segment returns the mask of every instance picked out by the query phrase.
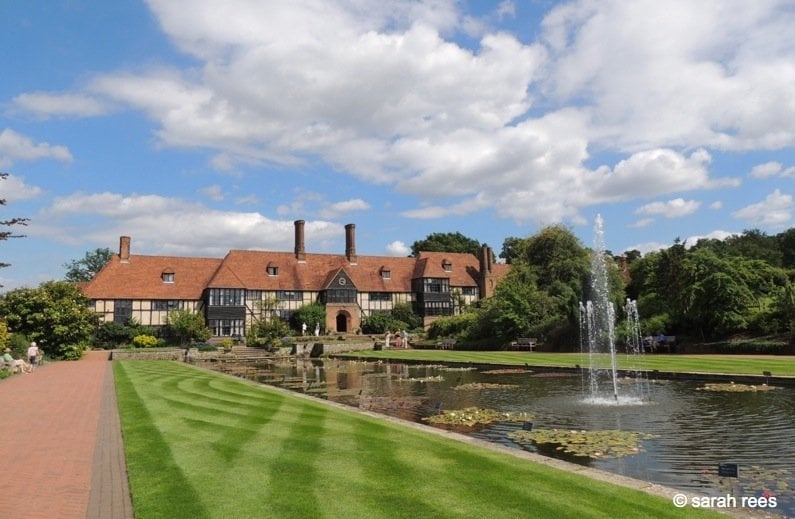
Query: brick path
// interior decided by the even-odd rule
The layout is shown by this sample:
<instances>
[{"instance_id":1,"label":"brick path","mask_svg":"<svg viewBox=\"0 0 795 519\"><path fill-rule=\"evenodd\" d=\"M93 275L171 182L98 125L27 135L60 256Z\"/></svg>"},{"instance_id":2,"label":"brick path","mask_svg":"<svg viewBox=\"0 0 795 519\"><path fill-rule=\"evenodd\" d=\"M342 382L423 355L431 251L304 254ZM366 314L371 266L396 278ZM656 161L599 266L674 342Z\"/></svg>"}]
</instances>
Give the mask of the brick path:
<instances>
[{"instance_id":1,"label":"brick path","mask_svg":"<svg viewBox=\"0 0 795 519\"><path fill-rule=\"evenodd\" d=\"M87 352L82 360L75 362L52 362L38 368L31 374L17 374L0 382L0 400L2 404L0 423L0 517L20 519L33 518L77 518L128 519L133 517L128 485L112 371L107 352Z\"/></svg>"}]
</instances>

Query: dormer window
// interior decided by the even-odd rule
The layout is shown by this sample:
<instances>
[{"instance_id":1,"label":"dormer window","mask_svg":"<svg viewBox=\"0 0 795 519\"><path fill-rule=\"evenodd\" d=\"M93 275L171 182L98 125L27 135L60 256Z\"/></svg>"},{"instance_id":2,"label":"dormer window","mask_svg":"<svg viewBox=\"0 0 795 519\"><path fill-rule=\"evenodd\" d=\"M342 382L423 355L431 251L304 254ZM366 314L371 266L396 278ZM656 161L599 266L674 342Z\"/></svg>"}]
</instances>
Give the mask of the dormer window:
<instances>
[{"instance_id":1,"label":"dormer window","mask_svg":"<svg viewBox=\"0 0 795 519\"><path fill-rule=\"evenodd\" d=\"M173 270L167 269L168 270L164 270L161 274L161 278L163 283L168 283L173 284L174 282L174 278L175 274L174 274Z\"/></svg>"},{"instance_id":2,"label":"dormer window","mask_svg":"<svg viewBox=\"0 0 795 519\"><path fill-rule=\"evenodd\" d=\"M442 263L442 267L445 272L452 272L452 264L449 260L445 259L444 259Z\"/></svg>"},{"instance_id":3,"label":"dormer window","mask_svg":"<svg viewBox=\"0 0 795 519\"><path fill-rule=\"evenodd\" d=\"M381 271L381 275L382 279L391 279L391 272L388 268L384 267L382 267L380 273Z\"/></svg>"},{"instance_id":4,"label":"dormer window","mask_svg":"<svg viewBox=\"0 0 795 519\"><path fill-rule=\"evenodd\" d=\"M272 263L269 263L266 269L268 276L277 276L279 271L278 266Z\"/></svg>"}]
</instances>

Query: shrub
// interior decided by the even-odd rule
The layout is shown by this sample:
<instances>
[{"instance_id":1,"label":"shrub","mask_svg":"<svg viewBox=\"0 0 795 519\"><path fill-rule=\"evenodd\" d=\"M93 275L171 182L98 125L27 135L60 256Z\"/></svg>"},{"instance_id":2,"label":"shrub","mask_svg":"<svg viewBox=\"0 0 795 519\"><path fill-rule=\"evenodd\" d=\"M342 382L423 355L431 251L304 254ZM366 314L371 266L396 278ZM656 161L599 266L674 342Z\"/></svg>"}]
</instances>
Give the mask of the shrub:
<instances>
[{"instance_id":1,"label":"shrub","mask_svg":"<svg viewBox=\"0 0 795 519\"><path fill-rule=\"evenodd\" d=\"M451 337L462 337L468 334L469 330L475 325L478 315L474 313L466 313L461 315L455 316L443 317L436 320L430 325L428 332L428 337L432 339Z\"/></svg>"},{"instance_id":2,"label":"shrub","mask_svg":"<svg viewBox=\"0 0 795 519\"><path fill-rule=\"evenodd\" d=\"M270 321L260 321L252 326L247 337L247 343L251 346L267 347L280 346L283 344L282 338L290 335L290 329L287 324L280 320L275 319Z\"/></svg>"},{"instance_id":3,"label":"shrub","mask_svg":"<svg viewBox=\"0 0 795 519\"><path fill-rule=\"evenodd\" d=\"M154 347L158 345L158 339L150 335L142 334L134 337L132 342L135 347L140 348L150 348Z\"/></svg>"},{"instance_id":4,"label":"shrub","mask_svg":"<svg viewBox=\"0 0 795 519\"><path fill-rule=\"evenodd\" d=\"M201 342L203 343L198 343L197 342L196 347L199 352L204 352L217 351L218 348L215 345L207 343Z\"/></svg>"}]
</instances>

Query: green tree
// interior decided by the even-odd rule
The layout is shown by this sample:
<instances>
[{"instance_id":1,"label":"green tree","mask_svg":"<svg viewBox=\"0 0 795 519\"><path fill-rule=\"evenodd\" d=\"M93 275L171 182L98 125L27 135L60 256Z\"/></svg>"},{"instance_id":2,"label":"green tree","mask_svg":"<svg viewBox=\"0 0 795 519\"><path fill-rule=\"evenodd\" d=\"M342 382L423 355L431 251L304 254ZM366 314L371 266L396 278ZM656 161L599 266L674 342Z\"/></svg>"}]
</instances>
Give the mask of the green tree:
<instances>
[{"instance_id":1,"label":"green tree","mask_svg":"<svg viewBox=\"0 0 795 519\"><path fill-rule=\"evenodd\" d=\"M193 341L205 341L212 336L212 332L206 325L202 315L188 310L174 310L168 313L167 323L168 333L180 346L184 346Z\"/></svg>"},{"instance_id":2,"label":"green tree","mask_svg":"<svg viewBox=\"0 0 795 519\"><path fill-rule=\"evenodd\" d=\"M326 310L323 304L316 302L304 305L295 311L291 319L291 325L294 330L299 331L302 329L303 322L307 324L307 333L314 333L314 327L318 322L323 330L325 328L326 316Z\"/></svg>"},{"instance_id":3,"label":"green tree","mask_svg":"<svg viewBox=\"0 0 795 519\"><path fill-rule=\"evenodd\" d=\"M522 256L524 247L526 243L526 239L515 237L509 237L504 240L501 253L499 255L500 258L504 259L507 264L512 264L519 258Z\"/></svg>"},{"instance_id":4,"label":"green tree","mask_svg":"<svg viewBox=\"0 0 795 519\"><path fill-rule=\"evenodd\" d=\"M51 357L65 359L75 359L80 358L96 325L96 316L89 308L88 301L74 284L61 281L49 281L34 289L26 288L17 289L6 294L0 301L0 313L14 332L19 332L36 341L41 349Z\"/></svg>"},{"instance_id":5,"label":"green tree","mask_svg":"<svg viewBox=\"0 0 795 519\"><path fill-rule=\"evenodd\" d=\"M782 255L782 266L791 269L795 269L795 228L791 228L786 231L781 233L776 236L778 243L779 249Z\"/></svg>"},{"instance_id":6,"label":"green tree","mask_svg":"<svg viewBox=\"0 0 795 519\"><path fill-rule=\"evenodd\" d=\"M94 276L114 255L109 248L98 248L93 251L86 252L84 258L77 260L73 260L63 265L66 270L64 280L74 282L81 282L90 281Z\"/></svg>"},{"instance_id":7,"label":"green tree","mask_svg":"<svg viewBox=\"0 0 795 519\"><path fill-rule=\"evenodd\" d=\"M458 232L451 233L433 233L429 235L423 240L415 241L411 247L411 256L418 257L420 252L441 252L470 253L478 257L481 249L481 244L476 240L469 238Z\"/></svg>"},{"instance_id":8,"label":"green tree","mask_svg":"<svg viewBox=\"0 0 795 519\"><path fill-rule=\"evenodd\" d=\"M422 318L414 312L412 305L408 303L396 303L391 311L391 316L397 321L403 324L400 328L404 327L413 330L422 327Z\"/></svg>"},{"instance_id":9,"label":"green tree","mask_svg":"<svg viewBox=\"0 0 795 519\"><path fill-rule=\"evenodd\" d=\"M30 219L17 217L6 220L0 220L0 227L12 229L15 226L26 226ZM2 241L13 238L19 238L24 237L24 235L16 234L11 230L0 230L0 241ZM0 172L0 180L6 180L9 174ZM4 262L0 262L0 268L8 267L10 264ZM0 206L6 206L6 199L0 199Z\"/></svg>"}]
</instances>

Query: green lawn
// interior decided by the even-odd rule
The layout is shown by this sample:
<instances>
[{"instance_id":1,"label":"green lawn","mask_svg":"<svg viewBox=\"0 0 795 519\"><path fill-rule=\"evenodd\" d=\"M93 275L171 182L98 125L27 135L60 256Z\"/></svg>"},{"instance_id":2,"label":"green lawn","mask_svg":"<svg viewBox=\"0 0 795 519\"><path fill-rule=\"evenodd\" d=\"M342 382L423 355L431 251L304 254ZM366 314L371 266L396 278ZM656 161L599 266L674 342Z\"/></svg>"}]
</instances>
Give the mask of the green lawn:
<instances>
[{"instance_id":1,"label":"green lawn","mask_svg":"<svg viewBox=\"0 0 795 519\"><path fill-rule=\"evenodd\" d=\"M670 501L475 446L284 393L248 382L174 362L156 361L117 361L113 362L131 488L136 518L378 518L487 517L492 518L583 517L720 517L700 510L675 508Z\"/></svg>"},{"instance_id":2,"label":"green lawn","mask_svg":"<svg viewBox=\"0 0 795 519\"><path fill-rule=\"evenodd\" d=\"M674 372L713 373L762 375L763 371L768 371L777 376L795 376L795 356L745 355L673 355L661 354L632 357L621 354L617 356L619 369L641 369ZM577 353L554 353L532 352L424 350L387 350L385 351L363 351L347 354L351 356L378 359L415 360L433 362L462 362L467 363L519 365L562 367L588 366L588 356ZM602 365L607 365L607 356L601 356Z\"/></svg>"}]
</instances>

